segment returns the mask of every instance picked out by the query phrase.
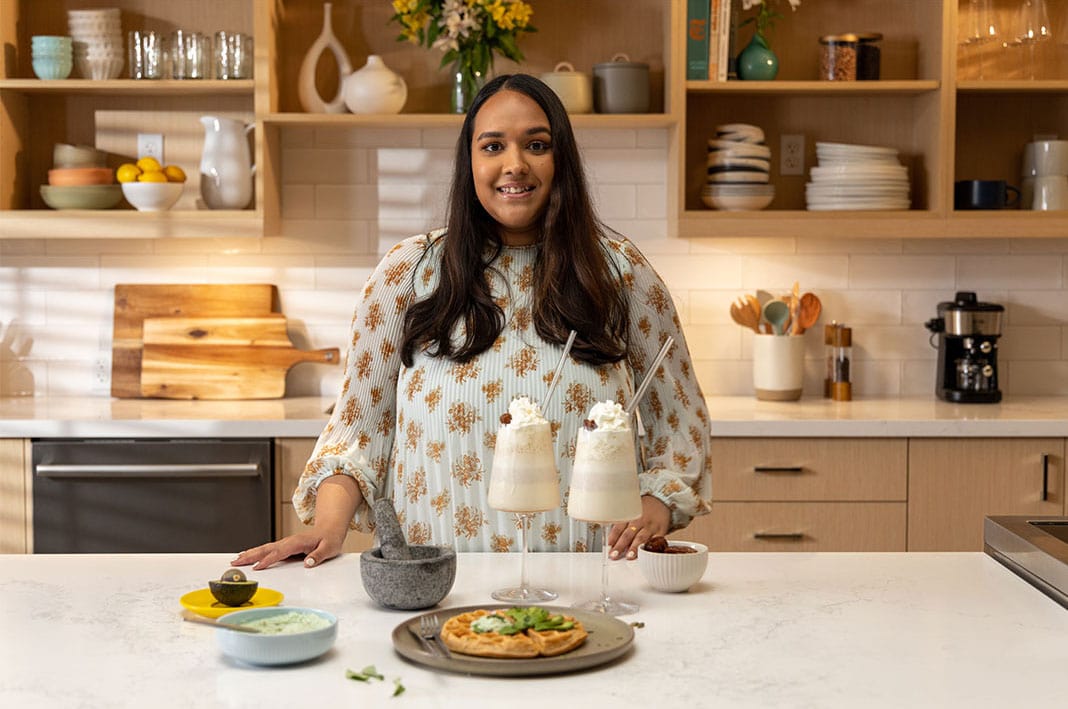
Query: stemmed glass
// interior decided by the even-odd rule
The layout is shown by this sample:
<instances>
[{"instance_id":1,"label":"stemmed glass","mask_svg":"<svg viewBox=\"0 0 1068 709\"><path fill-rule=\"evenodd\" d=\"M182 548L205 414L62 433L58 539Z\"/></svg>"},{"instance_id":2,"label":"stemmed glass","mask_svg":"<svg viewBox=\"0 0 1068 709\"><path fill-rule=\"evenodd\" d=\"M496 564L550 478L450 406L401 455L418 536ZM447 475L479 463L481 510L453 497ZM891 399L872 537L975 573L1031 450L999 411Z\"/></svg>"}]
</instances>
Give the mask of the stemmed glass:
<instances>
[{"instance_id":1,"label":"stemmed glass","mask_svg":"<svg viewBox=\"0 0 1068 709\"><path fill-rule=\"evenodd\" d=\"M1045 0L1023 0L1018 13L1016 40L1020 45L1027 46L1029 54L1029 79L1035 79L1035 52L1036 46L1048 40L1052 35L1048 13Z\"/></svg>"},{"instance_id":2,"label":"stemmed glass","mask_svg":"<svg viewBox=\"0 0 1068 709\"><path fill-rule=\"evenodd\" d=\"M966 0L967 6L963 14L963 20L960 25L960 34L957 42L963 48L969 47L973 49L976 62L978 79L984 79L984 50L983 45L993 42L998 38L998 32L991 0Z\"/></svg>"}]
</instances>

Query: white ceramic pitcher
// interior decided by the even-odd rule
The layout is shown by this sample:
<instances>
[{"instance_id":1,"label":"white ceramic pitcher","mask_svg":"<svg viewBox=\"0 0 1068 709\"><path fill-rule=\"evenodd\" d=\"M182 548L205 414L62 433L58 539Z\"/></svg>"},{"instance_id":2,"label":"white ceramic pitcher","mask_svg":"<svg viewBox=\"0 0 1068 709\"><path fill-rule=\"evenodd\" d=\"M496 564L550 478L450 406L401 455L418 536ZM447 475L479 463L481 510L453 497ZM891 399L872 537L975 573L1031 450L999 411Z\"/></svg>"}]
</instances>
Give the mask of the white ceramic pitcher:
<instances>
[{"instance_id":1,"label":"white ceramic pitcher","mask_svg":"<svg viewBox=\"0 0 1068 709\"><path fill-rule=\"evenodd\" d=\"M199 170L201 195L205 204L211 209L245 209L252 199L254 166L251 162L247 136L254 126L235 119L215 116L201 116L201 121L205 129L205 141Z\"/></svg>"}]
</instances>

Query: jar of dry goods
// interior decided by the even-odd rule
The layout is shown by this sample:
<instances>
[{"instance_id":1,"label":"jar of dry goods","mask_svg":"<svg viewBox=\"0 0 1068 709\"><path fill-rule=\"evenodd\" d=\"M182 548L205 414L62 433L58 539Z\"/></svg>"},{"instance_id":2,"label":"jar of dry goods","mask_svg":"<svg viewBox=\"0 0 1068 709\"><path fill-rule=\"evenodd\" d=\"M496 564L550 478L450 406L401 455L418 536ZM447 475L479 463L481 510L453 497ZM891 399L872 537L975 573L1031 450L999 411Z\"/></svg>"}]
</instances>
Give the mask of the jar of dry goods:
<instances>
[{"instance_id":1,"label":"jar of dry goods","mask_svg":"<svg viewBox=\"0 0 1068 709\"><path fill-rule=\"evenodd\" d=\"M879 44L883 37L882 33L858 33L856 77L857 80L880 80L880 72L881 50Z\"/></svg>"},{"instance_id":2,"label":"jar of dry goods","mask_svg":"<svg viewBox=\"0 0 1068 709\"><path fill-rule=\"evenodd\" d=\"M857 34L842 34L822 36L819 41L821 46L819 66L819 76L820 80L841 81L857 80L857 53L859 41Z\"/></svg>"}]
</instances>

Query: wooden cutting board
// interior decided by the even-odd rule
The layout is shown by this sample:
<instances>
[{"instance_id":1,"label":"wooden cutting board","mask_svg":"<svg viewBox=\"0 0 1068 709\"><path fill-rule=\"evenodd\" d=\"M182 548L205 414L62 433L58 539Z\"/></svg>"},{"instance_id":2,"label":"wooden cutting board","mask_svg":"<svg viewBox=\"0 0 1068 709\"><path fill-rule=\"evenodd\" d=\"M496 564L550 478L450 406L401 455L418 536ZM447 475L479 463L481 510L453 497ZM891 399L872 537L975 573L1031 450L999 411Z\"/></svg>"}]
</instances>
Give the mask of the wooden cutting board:
<instances>
[{"instance_id":1,"label":"wooden cutting board","mask_svg":"<svg viewBox=\"0 0 1068 709\"><path fill-rule=\"evenodd\" d=\"M306 361L335 364L340 360L339 348L300 350L295 348L288 336L285 317L279 313L261 317L200 317L144 318L143 323L143 348L141 366L141 396L174 399L209 399L216 400L281 398L285 395L286 373L294 364Z\"/></svg>"},{"instance_id":2,"label":"wooden cutting board","mask_svg":"<svg viewBox=\"0 0 1068 709\"><path fill-rule=\"evenodd\" d=\"M170 316L258 316L270 314L276 309L276 286L269 284L116 284L115 289L111 385L111 396L123 398L141 398L142 332L144 319L149 317Z\"/></svg>"}]
</instances>

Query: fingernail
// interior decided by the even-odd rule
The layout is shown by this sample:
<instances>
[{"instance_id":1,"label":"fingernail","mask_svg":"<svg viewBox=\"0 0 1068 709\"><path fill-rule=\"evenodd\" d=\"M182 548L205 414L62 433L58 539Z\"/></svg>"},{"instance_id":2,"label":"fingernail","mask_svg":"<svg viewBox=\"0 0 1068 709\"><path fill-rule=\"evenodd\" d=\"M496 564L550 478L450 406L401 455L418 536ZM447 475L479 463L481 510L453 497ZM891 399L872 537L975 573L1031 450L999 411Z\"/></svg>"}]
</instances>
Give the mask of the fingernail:
<instances>
[{"instance_id":1,"label":"fingernail","mask_svg":"<svg viewBox=\"0 0 1068 709\"><path fill-rule=\"evenodd\" d=\"M314 566L316 562L314 558L310 557L306 557L304 562L306 567L310 567Z\"/></svg>"},{"instance_id":2,"label":"fingernail","mask_svg":"<svg viewBox=\"0 0 1068 709\"><path fill-rule=\"evenodd\" d=\"M632 550L628 552L627 557L628 559L632 559L636 558L636 552Z\"/></svg>"},{"instance_id":3,"label":"fingernail","mask_svg":"<svg viewBox=\"0 0 1068 709\"><path fill-rule=\"evenodd\" d=\"M610 558L615 559L619 557L619 551L617 550L613 550L609 553Z\"/></svg>"}]
</instances>

